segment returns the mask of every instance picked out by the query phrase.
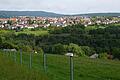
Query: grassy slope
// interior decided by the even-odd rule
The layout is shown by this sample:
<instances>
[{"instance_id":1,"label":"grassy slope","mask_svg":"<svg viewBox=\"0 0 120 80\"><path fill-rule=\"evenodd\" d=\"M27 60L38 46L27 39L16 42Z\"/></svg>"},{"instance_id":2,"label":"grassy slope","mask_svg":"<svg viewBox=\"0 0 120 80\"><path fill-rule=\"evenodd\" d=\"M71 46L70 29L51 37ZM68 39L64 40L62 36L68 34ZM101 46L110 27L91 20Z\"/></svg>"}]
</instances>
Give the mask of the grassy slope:
<instances>
[{"instance_id":1,"label":"grassy slope","mask_svg":"<svg viewBox=\"0 0 120 80\"><path fill-rule=\"evenodd\" d=\"M84 29L87 31L95 29L97 29L96 26L88 26Z\"/></svg>"},{"instance_id":2,"label":"grassy slope","mask_svg":"<svg viewBox=\"0 0 120 80\"><path fill-rule=\"evenodd\" d=\"M33 70L29 70L29 69L25 67L14 63L12 60L8 59L7 58L9 57L4 57L4 56L0 54L0 80L49 80L46 78L47 77L42 74L38 72Z\"/></svg>"},{"instance_id":3,"label":"grassy slope","mask_svg":"<svg viewBox=\"0 0 120 80\"><path fill-rule=\"evenodd\" d=\"M37 30L39 31L32 31L28 30L26 31L16 32L16 36L18 34L24 33L25 34L33 34L37 36L44 35L48 35L49 34L48 31L44 31L40 30L41 31Z\"/></svg>"},{"instance_id":4,"label":"grassy slope","mask_svg":"<svg viewBox=\"0 0 120 80\"><path fill-rule=\"evenodd\" d=\"M47 34L49 34L47 30L43 30L33 31L27 30L18 32L7 30L0 30L0 35L7 35L11 33L18 35L19 34L33 34L37 36L49 35Z\"/></svg>"},{"instance_id":5,"label":"grassy slope","mask_svg":"<svg viewBox=\"0 0 120 80\"><path fill-rule=\"evenodd\" d=\"M79 57L81 58L74 58L74 79L77 80L120 80L120 75L119 77L120 71L120 62L118 61L102 60L97 59L95 60L87 58L83 58ZM49 78L49 79L54 80L69 80L69 57L57 55L49 55L51 54L47 55L47 74ZM33 54L33 61L32 59L33 64L32 65L33 69L35 69L39 71L43 71L43 60L42 55L35 54L34 56ZM28 66L29 64L29 54L27 53L28 54L24 54L23 60L24 62L22 63ZM20 62L19 58L19 54L16 56L18 56L17 61ZM11 57L13 57L12 55Z\"/></svg>"},{"instance_id":6,"label":"grassy slope","mask_svg":"<svg viewBox=\"0 0 120 80\"><path fill-rule=\"evenodd\" d=\"M120 26L120 23L116 24L114 25L116 26Z\"/></svg>"},{"instance_id":7,"label":"grassy slope","mask_svg":"<svg viewBox=\"0 0 120 80\"><path fill-rule=\"evenodd\" d=\"M104 29L106 27L102 26L98 26L100 27L94 26L88 26L84 29L87 31L96 29L100 28Z\"/></svg>"}]
</instances>

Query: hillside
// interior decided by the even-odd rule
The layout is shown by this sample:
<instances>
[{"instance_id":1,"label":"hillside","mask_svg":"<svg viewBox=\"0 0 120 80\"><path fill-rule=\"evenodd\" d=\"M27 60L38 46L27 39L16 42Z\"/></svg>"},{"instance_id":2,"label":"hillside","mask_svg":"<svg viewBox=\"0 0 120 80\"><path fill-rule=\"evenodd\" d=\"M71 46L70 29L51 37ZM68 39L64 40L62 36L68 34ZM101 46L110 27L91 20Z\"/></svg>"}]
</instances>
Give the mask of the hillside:
<instances>
[{"instance_id":1,"label":"hillside","mask_svg":"<svg viewBox=\"0 0 120 80\"><path fill-rule=\"evenodd\" d=\"M38 11L0 11L0 17L4 17L4 18L8 17L9 19L9 17L18 16L35 16L48 17L57 17L64 16L62 14L58 14L50 12Z\"/></svg>"},{"instance_id":2,"label":"hillside","mask_svg":"<svg viewBox=\"0 0 120 80\"><path fill-rule=\"evenodd\" d=\"M54 13L50 12L40 11L0 11L0 18L7 18L15 16L35 16L48 17L55 17L68 16L120 16L120 13L95 13L81 14L67 15Z\"/></svg>"},{"instance_id":3,"label":"hillside","mask_svg":"<svg viewBox=\"0 0 120 80\"><path fill-rule=\"evenodd\" d=\"M86 14L78 14L73 16L92 16L90 17L95 16L120 16L120 13L90 13Z\"/></svg>"}]
</instances>

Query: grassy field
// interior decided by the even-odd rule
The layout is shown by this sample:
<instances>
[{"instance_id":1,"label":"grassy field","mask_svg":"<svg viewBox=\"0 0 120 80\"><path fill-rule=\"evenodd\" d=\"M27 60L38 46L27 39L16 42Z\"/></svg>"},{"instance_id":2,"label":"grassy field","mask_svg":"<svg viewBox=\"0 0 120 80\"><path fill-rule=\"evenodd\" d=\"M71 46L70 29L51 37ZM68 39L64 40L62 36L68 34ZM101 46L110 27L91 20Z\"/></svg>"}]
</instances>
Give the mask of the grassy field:
<instances>
[{"instance_id":1,"label":"grassy field","mask_svg":"<svg viewBox=\"0 0 120 80\"><path fill-rule=\"evenodd\" d=\"M116 26L120 26L120 23L116 24L114 25Z\"/></svg>"},{"instance_id":2,"label":"grassy field","mask_svg":"<svg viewBox=\"0 0 120 80\"><path fill-rule=\"evenodd\" d=\"M97 29L99 28L104 29L106 27L102 26L88 26L84 29L87 31Z\"/></svg>"},{"instance_id":3,"label":"grassy field","mask_svg":"<svg viewBox=\"0 0 120 80\"><path fill-rule=\"evenodd\" d=\"M0 54L0 80L48 80L46 76L45 75L40 73L40 72L33 70L31 70L24 66L18 65L20 64L16 64L8 57L6 57Z\"/></svg>"},{"instance_id":4,"label":"grassy field","mask_svg":"<svg viewBox=\"0 0 120 80\"><path fill-rule=\"evenodd\" d=\"M4 35L13 34L19 35L17 34L33 34L37 36L41 36L48 35L50 33L46 30L40 30L34 31L28 30L17 32L10 30L0 30L0 35Z\"/></svg>"},{"instance_id":5,"label":"grassy field","mask_svg":"<svg viewBox=\"0 0 120 80\"><path fill-rule=\"evenodd\" d=\"M96 59L92 59L80 57L74 57L74 80L120 80L120 75L119 77L120 71L120 61L104 60ZM69 68L70 70L69 61L69 57L64 56L60 55L55 55L47 54L47 71L46 73L50 80L70 80L70 76L69 78L70 73ZM43 55L41 54L34 54L32 57L32 69L36 70L42 72L40 71L44 72L43 65ZM29 53L24 53L23 56L23 65L26 65L29 69ZM13 53L9 54L8 53L4 56L9 56L14 61L14 55ZM17 63L20 63L20 56L21 55L17 54Z\"/></svg>"},{"instance_id":6,"label":"grassy field","mask_svg":"<svg viewBox=\"0 0 120 80\"><path fill-rule=\"evenodd\" d=\"M24 33L25 34L33 34L37 36L48 35L49 34L48 31L41 30L35 31L26 30L26 31L15 32L16 35Z\"/></svg>"},{"instance_id":7,"label":"grassy field","mask_svg":"<svg viewBox=\"0 0 120 80\"><path fill-rule=\"evenodd\" d=\"M84 29L87 31L97 29L97 27L95 26L88 26Z\"/></svg>"}]
</instances>

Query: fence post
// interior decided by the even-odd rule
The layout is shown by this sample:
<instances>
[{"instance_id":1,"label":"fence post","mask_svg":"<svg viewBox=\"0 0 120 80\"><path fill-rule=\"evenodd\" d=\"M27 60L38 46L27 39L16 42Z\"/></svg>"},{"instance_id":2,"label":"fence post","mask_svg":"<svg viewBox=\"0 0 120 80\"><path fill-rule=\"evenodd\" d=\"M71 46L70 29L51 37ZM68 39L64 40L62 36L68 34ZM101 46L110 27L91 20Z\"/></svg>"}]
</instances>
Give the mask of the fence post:
<instances>
[{"instance_id":1,"label":"fence post","mask_svg":"<svg viewBox=\"0 0 120 80\"><path fill-rule=\"evenodd\" d=\"M20 49L20 64L22 64L22 49Z\"/></svg>"},{"instance_id":2,"label":"fence post","mask_svg":"<svg viewBox=\"0 0 120 80\"><path fill-rule=\"evenodd\" d=\"M32 52L30 52L30 59L29 66L31 70L32 67Z\"/></svg>"},{"instance_id":3,"label":"fence post","mask_svg":"<svg viewBox=\"0 0 120 80\"><path fill-rule=\"evenodd\" d=\"M43 53L43 65L45 73L47 70L47 66L46 57L46 53Z\"/></svg>"},{"instance_id":4,"label":"fence post","mask_svg":"<svg viewBox=\"0 0 120 80\"><path fill-rule=\"evenodd\" d=\"M74 71L72 70L74 70L73 65L73 58L74 57L70 56L70 80L74 80L73 79L74 74L73 76Z\"/></svg>"},{"instance_id":5,"label":"fence post","mask_svg":"<svg viewBox=\"0 0 120 80\"><path fill-rule=\"evenodd\" d=\"M8 58L9 56L9 51L6 51L7 55Z\"/></svg>"},{"instance_id":6,"label":"fence post","mask_svg":"<svg viewBox=\"0 0 120 80\"><path fill-rule=\"evenodd\" d=\"M73 53L68 53L65 55L70 57L69 63L70 61L70 80L74 80L74 69L73 65L74 67L73 62L73 55L74 57Z\"/></svg>"},{"instance_id":7,"label":"fence post","mask_svg":"<svg viewBox=\"0 0 120 80\"><path fill-rule=\"evenodd\" d=\"M10 51L8 51L9 55L10 58L11 56L11 55Z\"/></svg>"},{"instance_id":8,"label":"fence post","mask_svg":"<svg viewBox=\"0 0 120 80\"><path fill-rule=\"evenodd\" d=\"M7 52L5 51L3 52L5 56L7 56Z\"/></svg>"},{"instance_id":9,"label":"fence post","mask_svg":"<svg viewBox=\"0 0 120 80\"><path fill-rule=\"evenodd\" d=\"M16 57L16 52L14 52L14 58L15 64L17 60Z\"/></svg>"}]
</instances>

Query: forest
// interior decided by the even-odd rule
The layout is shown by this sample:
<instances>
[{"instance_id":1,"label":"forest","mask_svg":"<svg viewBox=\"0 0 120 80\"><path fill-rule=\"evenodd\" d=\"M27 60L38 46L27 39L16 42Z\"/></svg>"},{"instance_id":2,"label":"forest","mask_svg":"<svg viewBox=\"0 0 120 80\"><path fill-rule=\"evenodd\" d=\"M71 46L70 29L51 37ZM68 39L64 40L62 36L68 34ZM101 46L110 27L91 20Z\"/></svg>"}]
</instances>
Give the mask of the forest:
<instances>
[{"instance_id":1,"label":"forest","mask_svg":"<svg viewBox=\"0 0 120 80\"><path fill-rule=\"evenodd\" d=\"M4 30L0 29L0 49L14 49L19 50L21 49L26 52L29 52L33 50L38 52L39 53L43 53L56 54L63 55L67 53L68 52L72 52L77 56L81 56L86 57L91 56L91 55L96 53L100 55L98 57L107 59L108 57L108 55L113 55L113 59L120 59L120 26L118 25L111 25L113 24L107 25L91 25L97 27L94 29L85 29L88 28L83 25L79 24L76 24L78 25L74 25L65 27L54 27L52 26L45 29L43 28L32 29L27 33L31 32L33 33L28 34L23 32L25 32L24 30L26 29L22 29L18 32L11 30ZM33 34L37 31L38 33L38 31L42 33L42 34ZM42 32L43 31L48 33L43 34ZM88 27L90 27L89 25Z\"/></svg>"}]
</instances>

